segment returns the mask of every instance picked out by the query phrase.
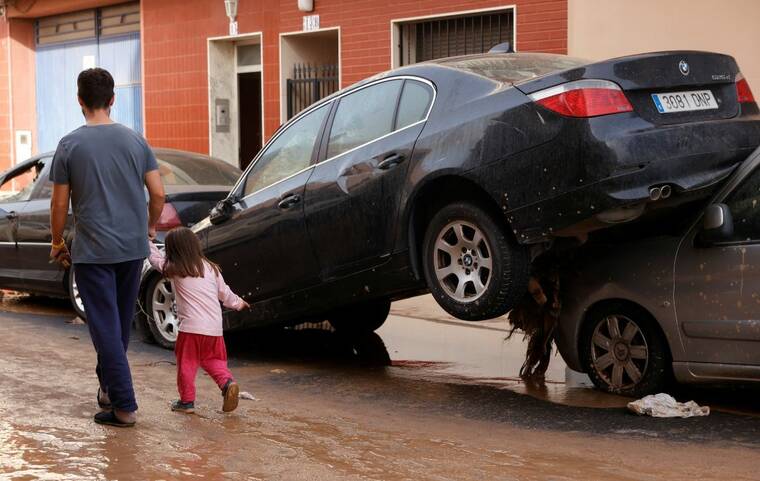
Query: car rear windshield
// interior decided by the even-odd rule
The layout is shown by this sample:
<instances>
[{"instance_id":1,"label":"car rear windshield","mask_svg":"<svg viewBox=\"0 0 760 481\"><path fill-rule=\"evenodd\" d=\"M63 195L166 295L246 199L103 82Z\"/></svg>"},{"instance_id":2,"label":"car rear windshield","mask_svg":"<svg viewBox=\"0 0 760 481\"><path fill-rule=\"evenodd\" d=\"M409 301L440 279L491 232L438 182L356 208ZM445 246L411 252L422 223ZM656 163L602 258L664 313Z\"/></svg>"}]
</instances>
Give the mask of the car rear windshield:
<instances>
[{"instance_id":1,"label":"car rear windshield","mask_svg":"<svg viewBox=\"0 0 760 481\"><path fill-rule=\"evenodd\" d=\"M164 185L182 186L186 185L233 186L242 173L239 169L222 161L206 157L175 153L156 152L160 175Z\"/></svg>"},{"instance_id":2,"label":"car rear windshield","mask_svg":"<svg viewBox=\"0 0 760 481\"><path fill-rule=\"evenodd\" d=\"M583 59L561 55L533 53L521 53L519 54L490 54L482 56L456 58L437 62L443 65L462 70L494 80L513 84L530 80L547 74L579 67L591 63L591 61Z\"/></svg>"}]
</instances>

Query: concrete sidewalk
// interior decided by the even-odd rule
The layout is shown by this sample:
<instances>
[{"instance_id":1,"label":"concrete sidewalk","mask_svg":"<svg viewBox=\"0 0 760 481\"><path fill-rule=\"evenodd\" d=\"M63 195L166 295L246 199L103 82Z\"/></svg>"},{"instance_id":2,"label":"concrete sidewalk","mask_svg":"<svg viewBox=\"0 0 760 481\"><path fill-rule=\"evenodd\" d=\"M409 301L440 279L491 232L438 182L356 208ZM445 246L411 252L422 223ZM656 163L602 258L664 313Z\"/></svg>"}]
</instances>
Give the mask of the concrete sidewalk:
<instances>
[{"instance_id":1,"label":"concrete sidewalk","mask_svg":"<svg viewBox=\"0 0 760 481\"><path fill-rule=\"evenodd\" d=\"M471 327L485 327L491 329L508 331L510 328L506 315L490 320L474 322L460 320L450 315L442 309L431 295L427 294L422 296L414 297L393 303L391 309L391 314L399 316L421 319L432 321L441 321L450 323L467 325Z\"/></svg>"}]
</instances>

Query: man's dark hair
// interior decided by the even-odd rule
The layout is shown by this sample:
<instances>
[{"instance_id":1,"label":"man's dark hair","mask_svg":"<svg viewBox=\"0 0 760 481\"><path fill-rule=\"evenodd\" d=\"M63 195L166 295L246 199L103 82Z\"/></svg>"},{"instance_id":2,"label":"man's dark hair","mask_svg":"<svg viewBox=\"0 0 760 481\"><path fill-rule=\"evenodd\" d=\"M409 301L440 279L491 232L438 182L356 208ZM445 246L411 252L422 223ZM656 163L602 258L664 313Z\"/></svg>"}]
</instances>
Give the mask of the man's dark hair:
<instances>
[{"instance_id":1,"label":"man's dark hair","mask_svg":"<svg viewBox=\"0 0 760 481\"><path fill-rule=\"evenodd\" d=\"M86 107L91 110L104 109L108 107L110 102L114 95L114 81L112 76L107 70L100 68L91 68L81 72L77 78L78 95L82 100Z\"/></svg>"}]
</instances>

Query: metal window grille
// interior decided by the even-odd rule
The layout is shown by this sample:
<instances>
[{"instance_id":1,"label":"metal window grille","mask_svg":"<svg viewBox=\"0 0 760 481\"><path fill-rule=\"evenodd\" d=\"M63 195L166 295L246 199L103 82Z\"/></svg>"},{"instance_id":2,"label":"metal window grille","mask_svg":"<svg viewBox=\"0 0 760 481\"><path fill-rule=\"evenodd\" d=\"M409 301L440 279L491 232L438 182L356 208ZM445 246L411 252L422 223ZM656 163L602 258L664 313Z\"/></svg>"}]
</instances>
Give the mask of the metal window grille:
<instances>
[{"instance_id":1,"label":"metal window grille","mask_svg":"<svg viewBox=\"0 0 760 481\"><path fill-rule=\"evenodd\" d=\"M506 42L514 43L514 9L508 9L503 11L472 15L449 17L408 22L399 24L399 57L401 66L439 58L488 52L495 45Z\"/></svg>"},{"instance_id":2,"label":"metal window grille","mask_svg":"<svg viewBox=\"0 0 760 481\"><path fill-rule=\"evenodd\" d=\"M308 64L296 64L293 68L293 77L286 80L287 90L287 118L289 119L305 108L321 99L330 95L338 90L338 65L314 65Z\"/></svg>"},{"instance_id":3,"label":"metal window grille","mask_svg":"<svg viewBox=\"0 0 760 481\"><path fill-rule=\"evenodd\" d=\"M81 11L37 19L35 23L35 39L37 45L48 45L136 32L140 30L140 15L139 2L134 2L98 9Z\"/></svg>"}]
</instances>

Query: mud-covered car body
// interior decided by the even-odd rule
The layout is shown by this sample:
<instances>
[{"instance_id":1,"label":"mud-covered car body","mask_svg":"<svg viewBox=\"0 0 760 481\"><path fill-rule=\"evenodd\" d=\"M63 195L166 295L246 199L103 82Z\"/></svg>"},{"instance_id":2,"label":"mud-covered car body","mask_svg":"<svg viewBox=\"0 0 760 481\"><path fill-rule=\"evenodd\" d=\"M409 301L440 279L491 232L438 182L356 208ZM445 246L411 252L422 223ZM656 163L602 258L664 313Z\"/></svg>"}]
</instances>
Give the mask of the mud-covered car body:
<instances>
[{"instance_id":1,"label":"mud-covered car body","mask_svg":"<svg viewBox=\"0 0 760 481\"><path fill-rule=\"evenodd\" d=\"M667 372L672 371L678 381L691 383L726 381L760 381L760 271L760 148L747 160L713 198L700 203L700 208L688 210L676 225L660 228L661 235L625 242L590 244L581 250L576 265L563 284L563 306L556 339L560 352L570 368L585 372L593 371L595 360L589 355L592 342L600 355L609 349L606 338L613 337L603 330L597 340L588 337L590 323L605 316L627 316L641 327L650 329L652 336L665 339L665 350L659 354L667 360ZM712 226L724 229L717 235L704 235ZM717 222L708 219L711 210L719 213ZM622 324L619 329L621 338L626 338ZM645 377L647 373L645 367L640 373Z\"/></svg>"},{"instance_id":2,"label":"mud-covered car body","mask_svg":"<svg viewBox=\"0 0 760 481\"><path fill-rule=\"evenodd\" d=\"M647 201L652 186L672 185L674 202L683 192L693 193L712 186L724 178L760 144L760 119L755 102L738 103L735 82L740 71L730 56L700 52L661 52L620 58L576 67L516 83L513 88L503 85L477 85L478 89L465 97L458 93L464 89L453 84L447 89L456 97L440 101L438 119L456 119L456 124L467 128L454 128L445 135L447 148L432 153L417 168L429 175L440 175L445 168L466 170L465 177L482 187L504 212L520 244L539 242L565 230L569 233L582 232L594 225L587 222L605 211ZM633 111L585 118L566 117L536 104L527 96L582 79L604 79L618 84L633 107ZM652 93L710 89L718 101L719 109L667 114L659 114L651 97ZM681 62L689 64L689 75L684 75L678 67ZM441 65L465 63L454 59ZM494 60L481 57L486 66ZM455 144L454 155L446 154ZM418 144L428 138L425 131ZM432 148L440 141L431 138Z\"/></svg>"},{"instance_id":3,"label":"mud-covered car body","mask_svg":"<svg viewBox=\"0 0 760 481\"><path fill-rule=\"evenodd\" d=\"M556 235L575 235L598 227L598 215L624 208L622 220L633 219L624 210L633 205L637 216L645 213L652 187L669 185L672 202L686 193L706 197L760 142L760 116L754 100L739 102L737 65L730 56L700 52L665 52L633 56L593 63L559 55L539 54L490 54L451 58L399 68L364 80L313 105L282 126L259 153L215 214L195 227L210 259L220 264L230 285L255 307L248 314L229 313L227 329L297 321L306 318L319 318L348 305L380 299L397 299L422 293L431 286L422 245L431 220L444 207L460 201L475 206L508 234L507 247L521 257L528 246L551 240ZM387 130L335 155L330 148L343 105L351 98L394 83L417 86L418 96L387 95L386 103L397 108ZM561 114L541 103L552 91L589 80L618 92L631 107L581 117ZM321 112L322 118L298 168L258 183L272 151L295 131L304 132L303 124ZM714 110L654 115L651 96L655 93L710 89L718 102ZM527 268L513 269L512 282L494 302L501 302L500 314L525 291ZM380 114L365 102L353 105L356 130L376 128ZM474 312L483 301L460 302L467 319L478 320L497 310ZM410 102L424 97L418 114L410 123L398 121ZM687 76L678 70L681 62L691 65Z\"/></svg>"}]
</instances>

